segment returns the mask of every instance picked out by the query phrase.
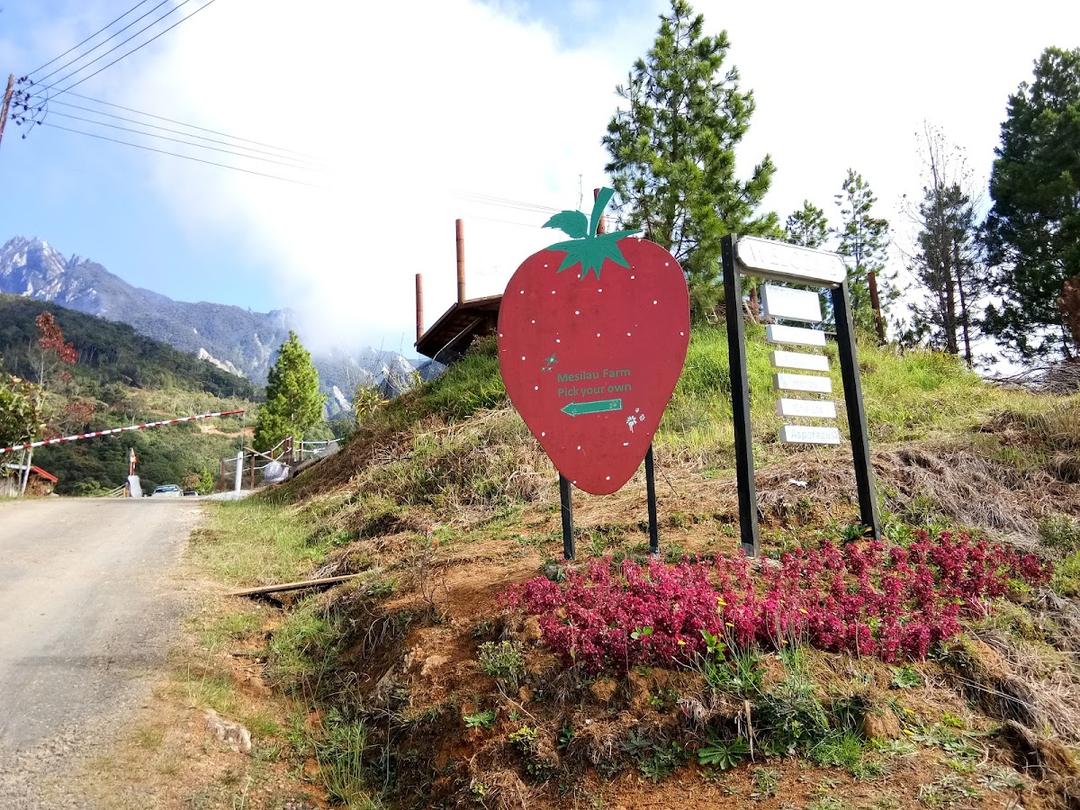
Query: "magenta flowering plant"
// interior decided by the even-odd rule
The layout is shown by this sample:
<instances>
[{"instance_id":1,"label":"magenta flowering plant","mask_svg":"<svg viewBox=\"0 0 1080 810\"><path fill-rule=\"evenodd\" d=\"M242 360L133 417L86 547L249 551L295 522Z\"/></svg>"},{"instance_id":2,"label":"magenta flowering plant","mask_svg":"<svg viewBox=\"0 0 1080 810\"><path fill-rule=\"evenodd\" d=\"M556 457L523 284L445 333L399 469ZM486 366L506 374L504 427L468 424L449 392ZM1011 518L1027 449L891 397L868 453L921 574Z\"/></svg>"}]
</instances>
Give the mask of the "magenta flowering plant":
<instances>
[{"instance_id":1,"label":"magenta flowering plant","mask_svg":"<svg viewBox=\"0 0 1080 810\"><path fill-rule=\"evenodd\" d=\"M777 565L752 566L747 558L727 555L668 564L654 558L645 564L596 558L558 583L539 577L511 590L504 596L508 606L538 618L544 643L568 664L579 664L589 671L623 670L638 664L669 666L688 663L706 650L706 637L722 637L738 648L755 644L775 648L789 641L801 641L826 650L877 656L888 662L924 658L933 645L958 633L962 617L985 614L991 599L1004 595L1019 584L1038 585L1050 579L1051 567L1034 556L963 533L942 532L934 537L920 531L909 547L891 546L879 540L854 542L841 547L831 542L783 553Z\"/></svg>"}]
</instances>

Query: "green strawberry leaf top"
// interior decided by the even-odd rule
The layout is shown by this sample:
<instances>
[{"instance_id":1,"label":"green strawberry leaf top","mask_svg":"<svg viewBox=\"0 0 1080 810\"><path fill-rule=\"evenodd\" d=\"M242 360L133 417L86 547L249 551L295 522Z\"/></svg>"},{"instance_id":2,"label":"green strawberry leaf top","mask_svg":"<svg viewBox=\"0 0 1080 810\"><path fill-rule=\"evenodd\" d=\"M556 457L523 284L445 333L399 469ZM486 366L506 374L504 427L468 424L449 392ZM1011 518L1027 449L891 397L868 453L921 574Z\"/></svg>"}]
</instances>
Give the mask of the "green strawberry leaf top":
<instances>
[{"instance_id":1,"label":"green strawberry leaf top","mask_svg":"<svg viewBox=\"0 0 1080 810\"><path fill-rule=\"evenodd\" d=\"M604 211L615 191L610 188L602 188L598 194L589 219L580 211L563 211L551 217L543 226L561 230L573 239L550 245L548 250L566 251L566 255L556 272L561 272L577 265L581 267L579 278L584 279L592 271L599 280L604 261L609 259L616 264L625 268L630 266L617 244L621 238L640 232L636 230L625 230L602 234L596 234Z\"/></svg>"}]
</instances>

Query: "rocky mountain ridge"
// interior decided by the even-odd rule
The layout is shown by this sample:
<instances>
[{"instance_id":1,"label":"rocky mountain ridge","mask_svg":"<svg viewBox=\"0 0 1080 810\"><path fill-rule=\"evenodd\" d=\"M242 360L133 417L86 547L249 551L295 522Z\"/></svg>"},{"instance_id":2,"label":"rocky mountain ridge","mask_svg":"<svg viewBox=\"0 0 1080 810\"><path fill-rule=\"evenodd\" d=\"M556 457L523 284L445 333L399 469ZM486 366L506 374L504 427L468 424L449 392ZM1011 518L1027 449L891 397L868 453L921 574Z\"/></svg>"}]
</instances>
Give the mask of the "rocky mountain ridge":
<instances>
[{"instance_id":1,"label":"rocky mountain ridge","mask_svg":"<svg viewBox=\"0 0 1080 810\"><path fill-rule=\"evenodd\" d=\"M237 306L203 302L180 302L154 291L132 285L92 260L76 255L66 256L43 239L16 236L0 247L0 292L27 297L128 324L141 333L205 360L221 369L263 384L277 349L295 325L295 317L288 309L257 313ZM352 394L358 384L378 385L390 396L401 392L417 372L426 377L431 371L428 363L417 364L397 352L379 351L366 347L351 347L313 358L318 369L323 390L327 393L327 413L332 416L350 409Z\"/></svg>"}]
</instances>

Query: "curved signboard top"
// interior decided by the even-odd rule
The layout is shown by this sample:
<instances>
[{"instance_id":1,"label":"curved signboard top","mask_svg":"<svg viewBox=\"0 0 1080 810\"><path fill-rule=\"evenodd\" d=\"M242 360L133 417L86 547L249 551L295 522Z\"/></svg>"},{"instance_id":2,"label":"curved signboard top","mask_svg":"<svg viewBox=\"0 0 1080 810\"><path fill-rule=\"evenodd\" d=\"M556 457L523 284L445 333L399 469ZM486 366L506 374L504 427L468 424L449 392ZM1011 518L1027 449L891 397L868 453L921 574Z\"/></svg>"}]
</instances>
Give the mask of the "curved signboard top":
<instances>
[{"instance_id":1,"label":"curved signboard top","mask_svg":"<svg viewBox=\"0 0 1080 810\"><path fill-rule=\"evenodd\" d=\"M758 276L773 279L833 286L842 283L848 274L842 257L838 254L757 237L739 237L736 243L736 257L743 266L744 271Z\"/></svg>"}]
</instances>

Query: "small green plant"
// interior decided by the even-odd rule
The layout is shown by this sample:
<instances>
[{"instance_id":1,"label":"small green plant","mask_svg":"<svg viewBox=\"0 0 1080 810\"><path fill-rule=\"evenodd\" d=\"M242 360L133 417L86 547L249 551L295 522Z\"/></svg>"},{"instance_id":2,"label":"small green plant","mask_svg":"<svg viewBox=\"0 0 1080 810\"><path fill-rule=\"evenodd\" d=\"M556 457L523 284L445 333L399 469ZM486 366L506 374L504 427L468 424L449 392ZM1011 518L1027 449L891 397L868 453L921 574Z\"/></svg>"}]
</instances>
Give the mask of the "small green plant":
<instances>
[{"instance_id":1,"label":"small green plant","mask_svg":"<svg viewBox=\"0 0 1080 810\"><path fill-rule=\"evenodd\" d=\"M812 683L800 674L789 674L788 678L774 689L764 695L757 705L757 727L765 739L765 748L771 753L786 754L810 747L829 733L828 715L814 691Z\"/></svg>"},{"instance_id":2,"label":"small green plant","mask_svg":"<svg viewBox=\"0 0 1080 810\"><path fill-rule=\"evenodd\" d=\"M478 728L489 730L493 727L497 714L496 709L490 709L480 712L464 715L463 718L466 727L471 729Z\"/></svg>"},{"instance_id":3,"label":"small green plant","mask_svg":"<svg viewBox=\"0 0 1080 810\"><path fill-rule=\"evenodd\" d=\"M780 772L774 769L761 767L754 770L752 774L754 789L754 796L758 798L767 798L775 795L778 789L781 777Z\"/></svg>"},{"instance_id":4,"label":"small green plant","mask_svg":"<svg viewBox=\"0 0 1080 810\"><path fill-rule=\"evenodd\" d=\"M809 754L812 759L822 765L840 767L852 772L861 765L865 744L862 738L853 731L845 730L830 733L809 747Z\"/></svg>"},{"instance_id":5,"label":"small green plant","mask_svg":"<svg viewBox=\"0 0 1080 810\"><path fill-rule=\"evenodd\" d=\"M706 644L706 651L697 657L696 667L706 682L714 691L731 693L744 698L760 692L763 678L759 655L751 648L735 650L729 655L725 654L726 645L721 639L705 630L701 632Z\"/></svg>"},{"instance_id":6,"label":"small green plant","mask_svg":"<svg viewBox=\"0 0 1080 810\"><path fill-rule=\"evenodd\" d=\"M895 669L893 675L891 683L893 688L900 689L905 689L916 688L923 685L923 679L919 672L912 666L906 665Z\"/></svg>"},{"instance_id":7,"label":"small green plant","mask_svg":"<svg viewBox=\"0 0 1080 810\"><path fill-rule=\"evenodd\" d=\"M698 749L698 760L701 765L722 770L726 770L736 766L750 754L750 748L746 739L739 737L733 740L725 741L714 735L710 734L707 742Z\"/></svg>"},{"instance_id":8,"label":"small green plant","mask_svg":"<svg viewBox=\"0 0 1080 810\"><path fill-rule=\"evenodd\" d=\"M569 723L560 728L557 739L557 747L561 750L567 749L575 737L575 733L573 727Z\"/></svg>"},{"instance_id":9,"label":"small green plant","mask_svg":"<svg viewBox=\"0 0 1080 810\"><path fill-rule=\"evenodd\" d=\"M992 791L1009 790L1022 790L1024 786L1024 781L1016 772L1009 768L997 766L991 768L985 773L980 776L978 780L981 785Z\"/></svg>"},{"instance_id":10,"label":"small green plant","mask_svg":"<svg viewBox=\"0 0 1080 810\"><path fill-rule=\"evenodd\" d=\"M918 793L918 799L926 806L932 808L942 808L968 802L970 800L979 798L980 792L973 788L958 774L949 774L934 782L922 785Z\"/></svg>"},{"instance_id":11,"label":"small green plant","mask_svg":"<svg viewBox=\"0 0 1080 810\"><path fill-rule=\"evenodd\" d=\"M641 773L652 781L657 782L669 775L686 760L686 751L679 743L661 738L654 738L637 731L632 731L620 747L630 760L634 762Z\"/></svg>"},{"instance_id":12,"label":"small green plant","mask_svg":"<svg viewBox=\"0 0 1080 810\"><path fill-rule=\"evenodd\" d=\"M523 753L531 753L535 748L537 732L536 728L527 725L523 725L508 736L509 742L516 747Z\"/></svg>"},{"instance_id":13,"label":"small green plant","mask_svg":"<svg viewBox=\"0 0 1080 810\"><path fill-rule=\"evenodd\" d=\"M525 673L523 652L521 644L516 641L505 640L500 642L483 642L479 648L479 661L482 671L486 674L496 679L513 691L517 690Z\"/></svg>"},{"instance_id":14,"label":"small green plant","mask_svg":"<svg viewBox=\"0 0 1080 810\"><path fill-rule=\"evenodd\" d=\"M1063 555L1067 555L1080 550L1080 521L1061 513L1055 513L1044 517L1039 522L1039 534L1043 545Z\"/></svg>"}]
</instances>

